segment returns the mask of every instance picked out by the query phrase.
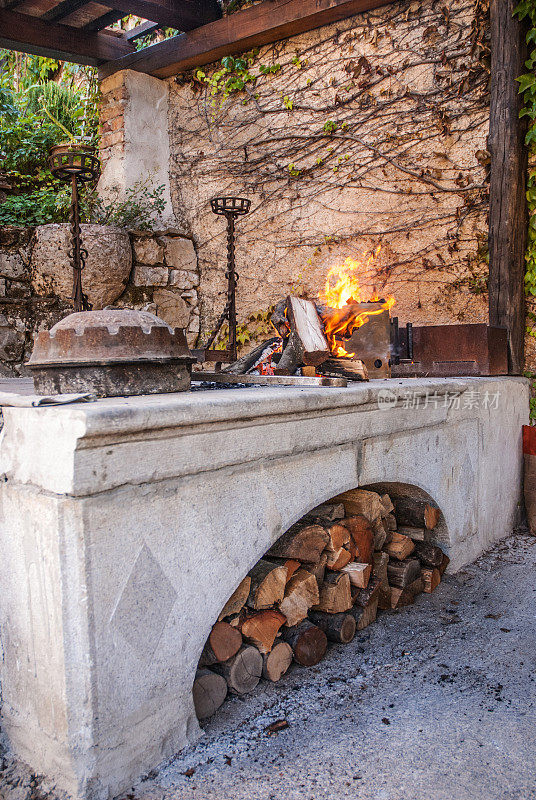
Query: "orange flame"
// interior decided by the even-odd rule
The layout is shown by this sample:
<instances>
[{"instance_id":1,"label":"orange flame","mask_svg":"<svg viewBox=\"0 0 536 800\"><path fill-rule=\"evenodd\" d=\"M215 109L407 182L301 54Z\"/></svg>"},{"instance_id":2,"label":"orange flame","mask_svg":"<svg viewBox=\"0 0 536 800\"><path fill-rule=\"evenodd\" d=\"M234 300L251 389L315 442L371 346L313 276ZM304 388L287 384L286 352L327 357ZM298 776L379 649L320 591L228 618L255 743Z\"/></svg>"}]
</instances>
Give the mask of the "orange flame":
<instances>
[{"instance_id":1,"label":"orange flame","mask_svg":"<svg viewBox=\"0 0 536 800\"><path fill-rule=\"evenodd\" d=\"M324 290L319 293L320 300L330 308L330 314L323 317L325 332L329 342L331 351L338 357L354 357L356 353L349 353L336 340L337 335L347 337L351 336L352 332L366 323L370 317L388 311L395 303L394 297L388 297L377 310L360 310L356 305L363 302L379 302L379 298L376 293L367 301L363 300L358 276L360 272L366 272L371 266L375 257L381 252L379 247L375 252L369 255L364 262L359 261L348 257L341 266L335 266L330 269L326 277ZM331 313L333 309L341 312L337 314Z\"/></svg>"}]
</instances>

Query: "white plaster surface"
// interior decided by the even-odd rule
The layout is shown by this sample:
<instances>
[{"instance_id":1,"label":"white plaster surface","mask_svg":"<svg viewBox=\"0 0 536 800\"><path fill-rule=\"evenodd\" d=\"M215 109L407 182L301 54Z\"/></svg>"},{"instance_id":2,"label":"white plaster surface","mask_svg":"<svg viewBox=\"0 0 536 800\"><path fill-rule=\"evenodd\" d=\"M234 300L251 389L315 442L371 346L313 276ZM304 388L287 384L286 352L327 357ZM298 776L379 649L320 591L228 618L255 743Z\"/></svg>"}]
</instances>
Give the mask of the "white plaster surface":
<instances>
[{"instance_id":1,"label":"white plaster surface","mask_svg":"<svg viewBox=\"0 0 536 800\"><path fill-rule=\"evenodd\" d=\"M174 226L175 218L172 210L169 171L170 148L168 130L168 100L169 92L167 83L151 76L127 70L123 73L125 87L127 91L127 102L123 113L124 125L124 148L121 153L118 148L107 162L99 181L99 192L103 197L115 196L116 187L121 197L127 189L132 188L140 179L144 180L150 176L154 187L164 185L163 199L167 205L161 215L160 224Z\"/></svg>"},{"instance_id":2,"label":"white plaster surface","mask_svg":"<svg viewBox=\"0 0 536 800\"><path fill-rule=\"evenodd\" d=\"M1 667L4 726L16 754L71 794L89 800L103 800L129 788L135 779L199 735L190 689L201 648L223 604L244 575L286 529L311 508L348 488L380 482L404 482L426 491L443 510L440 537L455 570L511 531L521 494L521 427L528 419L528 383L519 377L373 381L344 389L252 388L105 400L92 404L42 409L7 408L0 447L0 543L1 622L4 657ZM406 407L415 393L422 397L418 408Z\"/></svg>"}]
</instances>

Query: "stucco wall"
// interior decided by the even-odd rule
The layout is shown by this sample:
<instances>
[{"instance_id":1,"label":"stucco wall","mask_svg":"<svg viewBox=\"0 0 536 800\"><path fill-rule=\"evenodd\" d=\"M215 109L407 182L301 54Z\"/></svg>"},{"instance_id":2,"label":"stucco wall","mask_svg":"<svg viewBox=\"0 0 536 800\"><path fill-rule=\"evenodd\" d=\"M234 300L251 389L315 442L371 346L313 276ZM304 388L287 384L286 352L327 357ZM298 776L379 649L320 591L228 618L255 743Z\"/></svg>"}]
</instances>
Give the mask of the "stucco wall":
<instances>
[{"instance_id":1,"label":"stucco wall","mask_svg":"<svg viewBox=\"0 0 536 800\"><path fill-rule=\"evenodd\" d=\"M171 193L177 222L195 239L199 260L202 329L207 331L225 303L225 220L211 214L208 199L219 194L245 195L253 200L251 214L238 223L239 316L242 321L292 290L315 296L329 267L382 246L374 265L362 270L366 296L375 288L381 294L396 294L400 319L427 322L487 321L487 211L489 156L486 147L489 119L487 10L485 0L418 1L397 3L264 48L253 55L249 72L259 79L246 83L245 90L225 96L191 74L169 79L169 124ZM272 74L261 74L261 66L281 66ZM202 70L210 80L217 66Z\"/></svg>"}]
</instances>

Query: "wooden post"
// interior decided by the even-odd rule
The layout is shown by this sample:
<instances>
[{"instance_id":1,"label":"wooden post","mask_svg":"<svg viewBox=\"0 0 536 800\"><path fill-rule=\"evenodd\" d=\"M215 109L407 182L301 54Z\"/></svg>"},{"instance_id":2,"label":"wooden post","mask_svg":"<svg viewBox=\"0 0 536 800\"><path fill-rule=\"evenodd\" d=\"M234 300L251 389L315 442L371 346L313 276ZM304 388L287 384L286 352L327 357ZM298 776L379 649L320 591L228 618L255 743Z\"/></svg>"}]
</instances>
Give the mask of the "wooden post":
<instances>
[{"instance_id":1,"label":"wooden post","mask_svg":"<svg viewBox=\"0 0 536 800\"><path fill-rule=\"evenodd\" d=\"M508 333L509 372L516 374L523 372L524 360L525 305L524 290L525 255L527 232L526 188L527 150L524 143L525 126L518 116L522 106L522 99L518 92L519 85L516 79L524 72L525 46L523 25L513 16L516 0L490 0L491 37L491 82L489 147L491 159L489 226L489 324L507 327Z\"/></svg>"}]
</instances>

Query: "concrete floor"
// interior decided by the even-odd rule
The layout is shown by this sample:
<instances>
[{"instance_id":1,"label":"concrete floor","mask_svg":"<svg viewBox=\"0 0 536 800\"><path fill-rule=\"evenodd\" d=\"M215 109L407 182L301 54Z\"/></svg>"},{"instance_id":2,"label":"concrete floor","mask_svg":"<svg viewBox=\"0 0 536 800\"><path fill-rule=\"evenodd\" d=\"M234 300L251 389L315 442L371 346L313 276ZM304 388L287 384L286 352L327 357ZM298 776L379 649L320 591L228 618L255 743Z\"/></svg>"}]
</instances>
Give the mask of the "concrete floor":
<instances>
[{"instance_id":1,"label":"concrete floor","mask_svg":"<svg viewBox=\"0 0 536 800\"><path fill-rule=\"evenodd\" d=\"M217 715L205 725L205 737L138 784L128 798L141 800L377 800L536 800L536 727L534 719L536 700L536 539L520 534L505 540L471 566L446 579L433 595L421 595L415 605L396 613L384 613L349 645L332 646L323 662L312 670L294 666L279 684L262 683L251 696L228 700ZM15 789L9 776L22 771L5 760L1 796L7 800L54 797L52 789L37 779L32 786L23 779ZM272 735L265 731L269 723L286 718L290 727Z\"/></svg>"}]
</instances>

